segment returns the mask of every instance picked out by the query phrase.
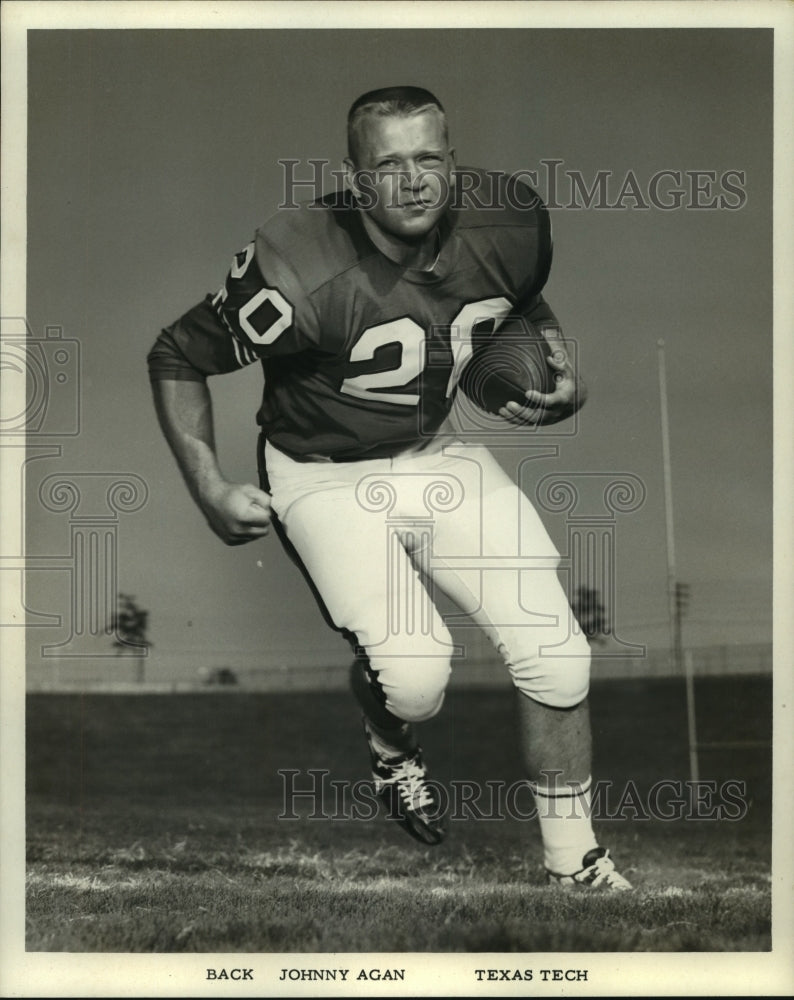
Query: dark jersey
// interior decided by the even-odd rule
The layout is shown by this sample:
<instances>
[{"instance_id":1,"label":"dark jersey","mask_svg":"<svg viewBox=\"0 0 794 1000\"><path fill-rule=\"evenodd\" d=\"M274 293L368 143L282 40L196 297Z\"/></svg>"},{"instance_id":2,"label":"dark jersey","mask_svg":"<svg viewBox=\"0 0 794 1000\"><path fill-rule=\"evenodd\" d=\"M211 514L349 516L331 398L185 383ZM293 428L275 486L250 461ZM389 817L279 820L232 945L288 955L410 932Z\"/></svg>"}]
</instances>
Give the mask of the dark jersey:
<instances>
[{"instance_id":1,"label":"dark jersey","mask_svg":"<svg viewBox=\"0 0 794 1000\"><path fill-rule=\"evenodd\" d=\"M510 187L501 175L466 172L478 182L461 204L450 208L441 227L438 257L430 270L415 270L393 263L371 244L350 194L336 194L294 210L283 210L259 229L253 242L235 256L223 287L165 330L149 356L151 378L202 378L261 361L265 376L264 394L257 418L268 439L287 454L352 459L392 455L432 436L449 413L460 373L477 339L509 316L522 315L537 322L556 322L540 294L551 264L551 240L548 214L535 194L521 184Z\"/></svg>"}]
</instances>

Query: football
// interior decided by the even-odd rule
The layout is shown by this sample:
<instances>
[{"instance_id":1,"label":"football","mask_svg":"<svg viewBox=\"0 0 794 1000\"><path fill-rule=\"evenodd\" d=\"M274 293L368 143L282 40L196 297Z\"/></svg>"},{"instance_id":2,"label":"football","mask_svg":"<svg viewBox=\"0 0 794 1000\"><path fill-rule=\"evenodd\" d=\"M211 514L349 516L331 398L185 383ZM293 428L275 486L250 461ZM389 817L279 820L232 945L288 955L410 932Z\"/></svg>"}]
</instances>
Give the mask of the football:
<instances>
[{"instance_id":1,"label":"football","mask_svg":"<svg viewBox=\"0 0 794 1000\"><path fill-rule=\"evenodd\" d=\"M475 341L472 356L462 372L459 386L468 398L482 409L495 414L509 401L526 404L525 393L531 389L550 394L555 389L555 371L547 362L552 349L539 330L523 317L515 317L507 320L480 344Z\"/></svg>"}]
</instances>

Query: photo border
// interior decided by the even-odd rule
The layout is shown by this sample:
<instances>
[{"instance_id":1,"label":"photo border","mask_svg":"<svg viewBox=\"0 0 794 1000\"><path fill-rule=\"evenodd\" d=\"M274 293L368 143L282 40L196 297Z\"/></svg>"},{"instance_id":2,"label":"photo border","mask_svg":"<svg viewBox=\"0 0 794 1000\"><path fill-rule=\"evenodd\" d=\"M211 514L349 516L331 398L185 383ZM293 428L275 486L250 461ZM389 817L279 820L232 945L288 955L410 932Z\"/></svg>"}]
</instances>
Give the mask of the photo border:
<instances>
[{"instance_id":1,"label":"photo border","mask_svg":"<svg viewBox=\"0 0 794 1000\"><path fill-rule=\"evenodd\" d=\"M794 991L791 880L794 813L785 763L792 759L792 576L791 484L794 480L791 404L794 248L791 221L794 217L792 192L794 63L794 7L784 2L559 2L478 4L463 2L390 5L375 3L142 3L14 2L2 6L2 301L2 316L26 316L26 33L27 29L138 28L429 28L528 27L623 28L768 27L774 31L775 67L774 239L775 505L774 625L775 670L773 872L773 947L771 953L626 954L598 953L556 955L557 963L592 970L587 984L532 983L532 995L781 995ZM158 955L26 953L24 949L24 629L0 630L0 758L2 901L0 912L0 994L4 996L355 996L356 983L291 984L288 995L277 981L277 971L285 966L312 966L311 954ZM378 953L377 965L410 968L410 982L368 986L357 995L471 996L523 996L529 992L525 984L475 983L473 969L495 964L516 965L525 960L488 954L391 955ZM254 983L208 983L205 977L208 965L257 968ZM359 968L363 955L316 955L314 965ZM20 499L4 487L1 497L4 532ZM541 956L550 965L556 956Z\"/></svg>"}]
</instances>

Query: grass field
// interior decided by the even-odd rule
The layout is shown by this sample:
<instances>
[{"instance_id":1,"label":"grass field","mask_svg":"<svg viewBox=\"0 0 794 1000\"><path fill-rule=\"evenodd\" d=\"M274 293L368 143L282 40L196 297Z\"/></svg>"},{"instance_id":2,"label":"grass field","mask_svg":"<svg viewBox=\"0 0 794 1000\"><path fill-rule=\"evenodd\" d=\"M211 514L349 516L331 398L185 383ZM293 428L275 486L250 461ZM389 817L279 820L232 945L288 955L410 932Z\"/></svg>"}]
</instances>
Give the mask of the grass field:
<instances>
[{"instance_id":1,"label":"grass field","mask_svg":"<svg viewBox=\"0 0 794 1000\"><path fill-rule=\"evenodd\" d=\"M444 844L431 848L417 844L383 816L365 821L350 817L350 803L328 791L324 817L311 819L312 802L294 799L294 819L285 819L283 769L297 770L296 787L307 788L309 768L329 771L325 782L367 779L367 755L350 695L211 693L188 695L30 695L27 719L28 951L94 952L374 952L711 951L770 949L770 749L707 750L700 758L703 780L746 782L746 813L740 821L632 819L658 781L688 779L685 708L682 681L598 682L592 691L597 777L614 782L615 798L631 789L621 818L597 819L596 830L638 889L630 895L561 894L544 886L536 821L476 818L462 808ZM422 741L435 778L450 782L519 781L512 695L504 690L452 691L441 716L422 728ZM771 686L767 678L702 679L697 686L701 740L764 740L771 731Z\"/></svg>"}]
</instances>

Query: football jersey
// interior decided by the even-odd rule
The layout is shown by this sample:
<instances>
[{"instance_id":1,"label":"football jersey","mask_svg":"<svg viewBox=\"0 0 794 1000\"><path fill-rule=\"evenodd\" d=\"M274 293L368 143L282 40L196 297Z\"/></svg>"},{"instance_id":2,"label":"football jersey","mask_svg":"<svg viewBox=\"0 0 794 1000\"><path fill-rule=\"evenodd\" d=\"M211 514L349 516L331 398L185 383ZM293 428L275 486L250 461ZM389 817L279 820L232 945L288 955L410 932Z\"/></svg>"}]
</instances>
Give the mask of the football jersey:
<instances>
[{"instance_id":1,"label":"football jersey","mask_svg":"<svg viewBox=\"0 0 794 1000\"><path fill-rule=\"evenodd\" d=\"M409 269L384 256L370 241L351 193L338 193L275 215L257 231L254 240L234 257L224 285L166 330L150 356L151 378L202 378L261 361L266 379L257 420L272 445L293 456L351 460L392 455L431 438L449 413L460 374L478 338L490 334L503 319L520 314L534 321L556 321L540 295L552 262L549 214L533 191L499 174L467 171L467 195L451 206L439 228L438 256L428 270Z\"/></svg>"}]
</instances>

